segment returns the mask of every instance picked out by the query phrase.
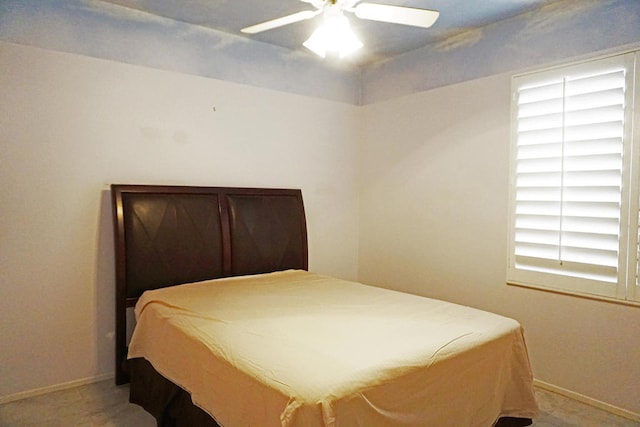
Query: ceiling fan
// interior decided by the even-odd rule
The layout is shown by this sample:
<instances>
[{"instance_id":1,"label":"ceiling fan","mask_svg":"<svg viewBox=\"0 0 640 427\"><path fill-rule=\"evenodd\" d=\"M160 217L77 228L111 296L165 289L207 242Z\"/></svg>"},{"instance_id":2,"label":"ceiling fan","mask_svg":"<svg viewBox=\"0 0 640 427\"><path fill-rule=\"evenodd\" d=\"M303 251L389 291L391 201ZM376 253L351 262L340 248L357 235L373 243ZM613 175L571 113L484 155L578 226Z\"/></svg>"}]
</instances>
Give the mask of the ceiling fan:
<instances>
[{"instance_id":1,"label":"ceiling fan","mask_svg":"<svg viewBox=\"0 0 640 427\"><path fill-rule=\"evenodd\" d=\"M357 18L369 20L427 28L431 27L438 17L440 12L431 10L364 2L360 4L360 0L300 0L313 6L316 10L305 10L279 18L260 23L241 29L242 33L253 34L314 18L322 13L323 17L323 25L319 27L303 45L324 58L328 51L337 51L341 58L360 48L362 44L351 30L344 12L354 13Z\"/></svg>"}]
</instances>

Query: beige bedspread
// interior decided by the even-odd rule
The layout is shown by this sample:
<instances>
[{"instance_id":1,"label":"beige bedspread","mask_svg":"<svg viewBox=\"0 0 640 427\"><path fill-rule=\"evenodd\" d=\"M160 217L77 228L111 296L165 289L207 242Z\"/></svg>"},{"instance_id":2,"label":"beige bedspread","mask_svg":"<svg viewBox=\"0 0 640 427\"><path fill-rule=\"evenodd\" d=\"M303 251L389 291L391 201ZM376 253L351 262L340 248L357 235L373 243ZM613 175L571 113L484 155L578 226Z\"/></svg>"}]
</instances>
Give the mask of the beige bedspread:
<instances>
[{"instance_id":1,"label":"beige bedspread","mask_svg":"<svg viewBox=\"0 0 640 427\"><path fill-rule=\"evenodd\" d=\"M532 376L521 327L515 320L471 308L295 270L268 274L215 280L145 292L135 307L137 323L129 349L129 358L144 357L163 375L191 393L194 403L208 412L224 427L315 426L490 426L499 416L536 417L537 409L532 388Z\"/></svg>"}]
</instances>

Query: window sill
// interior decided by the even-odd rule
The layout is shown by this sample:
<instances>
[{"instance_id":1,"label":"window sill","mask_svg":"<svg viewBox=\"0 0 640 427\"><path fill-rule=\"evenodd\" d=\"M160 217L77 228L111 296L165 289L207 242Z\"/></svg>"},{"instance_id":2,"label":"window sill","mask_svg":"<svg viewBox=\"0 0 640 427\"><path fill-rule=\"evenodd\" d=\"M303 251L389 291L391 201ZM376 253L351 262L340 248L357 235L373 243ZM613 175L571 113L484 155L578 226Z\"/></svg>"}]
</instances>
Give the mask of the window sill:
<instances>
[{"instance_id":1,"label":"window sill","mask_svg":"<svg viewBox=\"0 0 640 427\"><path fill-rule=\"evenodd\" d=\"M580 298L627 306L640 308L640 301L629 300L625 300L597 295L577 292L569 291L565 290L526 284L511 282L505 282L510 286L532 289L550 293L563 295Z\"/></svg>"}]
</instances>

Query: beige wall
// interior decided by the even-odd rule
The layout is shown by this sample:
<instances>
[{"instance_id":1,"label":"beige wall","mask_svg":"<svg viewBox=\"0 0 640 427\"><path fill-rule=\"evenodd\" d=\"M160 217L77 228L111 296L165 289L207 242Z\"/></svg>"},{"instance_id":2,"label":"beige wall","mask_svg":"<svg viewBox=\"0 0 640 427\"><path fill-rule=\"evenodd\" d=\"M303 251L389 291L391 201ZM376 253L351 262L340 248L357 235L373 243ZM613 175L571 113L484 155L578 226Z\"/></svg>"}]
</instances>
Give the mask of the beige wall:
<instances>
[{"instance_id":1,"label":"beige wall","mask_svg":"<svg viewBox=\"0 0 640 427\"><path fill-rule=\"evenodd\" d=\"M355 177L357 108L353 106L213 80L0 42L0 207L0 397L112 373L114 297L112 239L108 187L110 183L172 184L238 186L291 187L302 188L309 226L310 269L354 280L357 270L357 214Z\"/></svg>"},{"instance_id":2,"label":"beige wall","mask_svg":"<svg viewBox=\"0 0 640 427\"><path fill-rule=\"evenodd\" d=\"M535 377L540 380L636 413L640 413L640 365L636 362L640 351L640 308L625 306L505 285L507 225L510 92L510 77L498 75L363 107L363 135L361 140L360 261L360 281L473 306L514 317L524 325Z\"/></svg>"}]
</instances>

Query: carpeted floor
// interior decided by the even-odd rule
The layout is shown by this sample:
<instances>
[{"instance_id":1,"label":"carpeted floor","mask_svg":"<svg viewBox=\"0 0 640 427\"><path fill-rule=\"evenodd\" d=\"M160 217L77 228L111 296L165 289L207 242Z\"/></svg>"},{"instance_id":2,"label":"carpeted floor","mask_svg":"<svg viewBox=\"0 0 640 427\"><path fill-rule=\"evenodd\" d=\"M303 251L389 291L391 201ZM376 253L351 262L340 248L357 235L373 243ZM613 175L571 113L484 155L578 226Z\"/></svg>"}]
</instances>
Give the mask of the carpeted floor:
<instances>
[{"instance_id":1,"label":"carpeted floor","mask_svg":"<svg viewBox=\"0 0 640 427\"><path fill-rule=\"evenodd\" d=\"M128 402L128 386L115 386L112 380L92 384L29 398L0 405L0 427L52 426L50 427L89 426L139 427L155 426L155 420L141 408ZM533 422L535 427L640 427L640 423L609 413L545 390L535 389L541 410L541 416Z\"/></svg>"}]
</instances>

